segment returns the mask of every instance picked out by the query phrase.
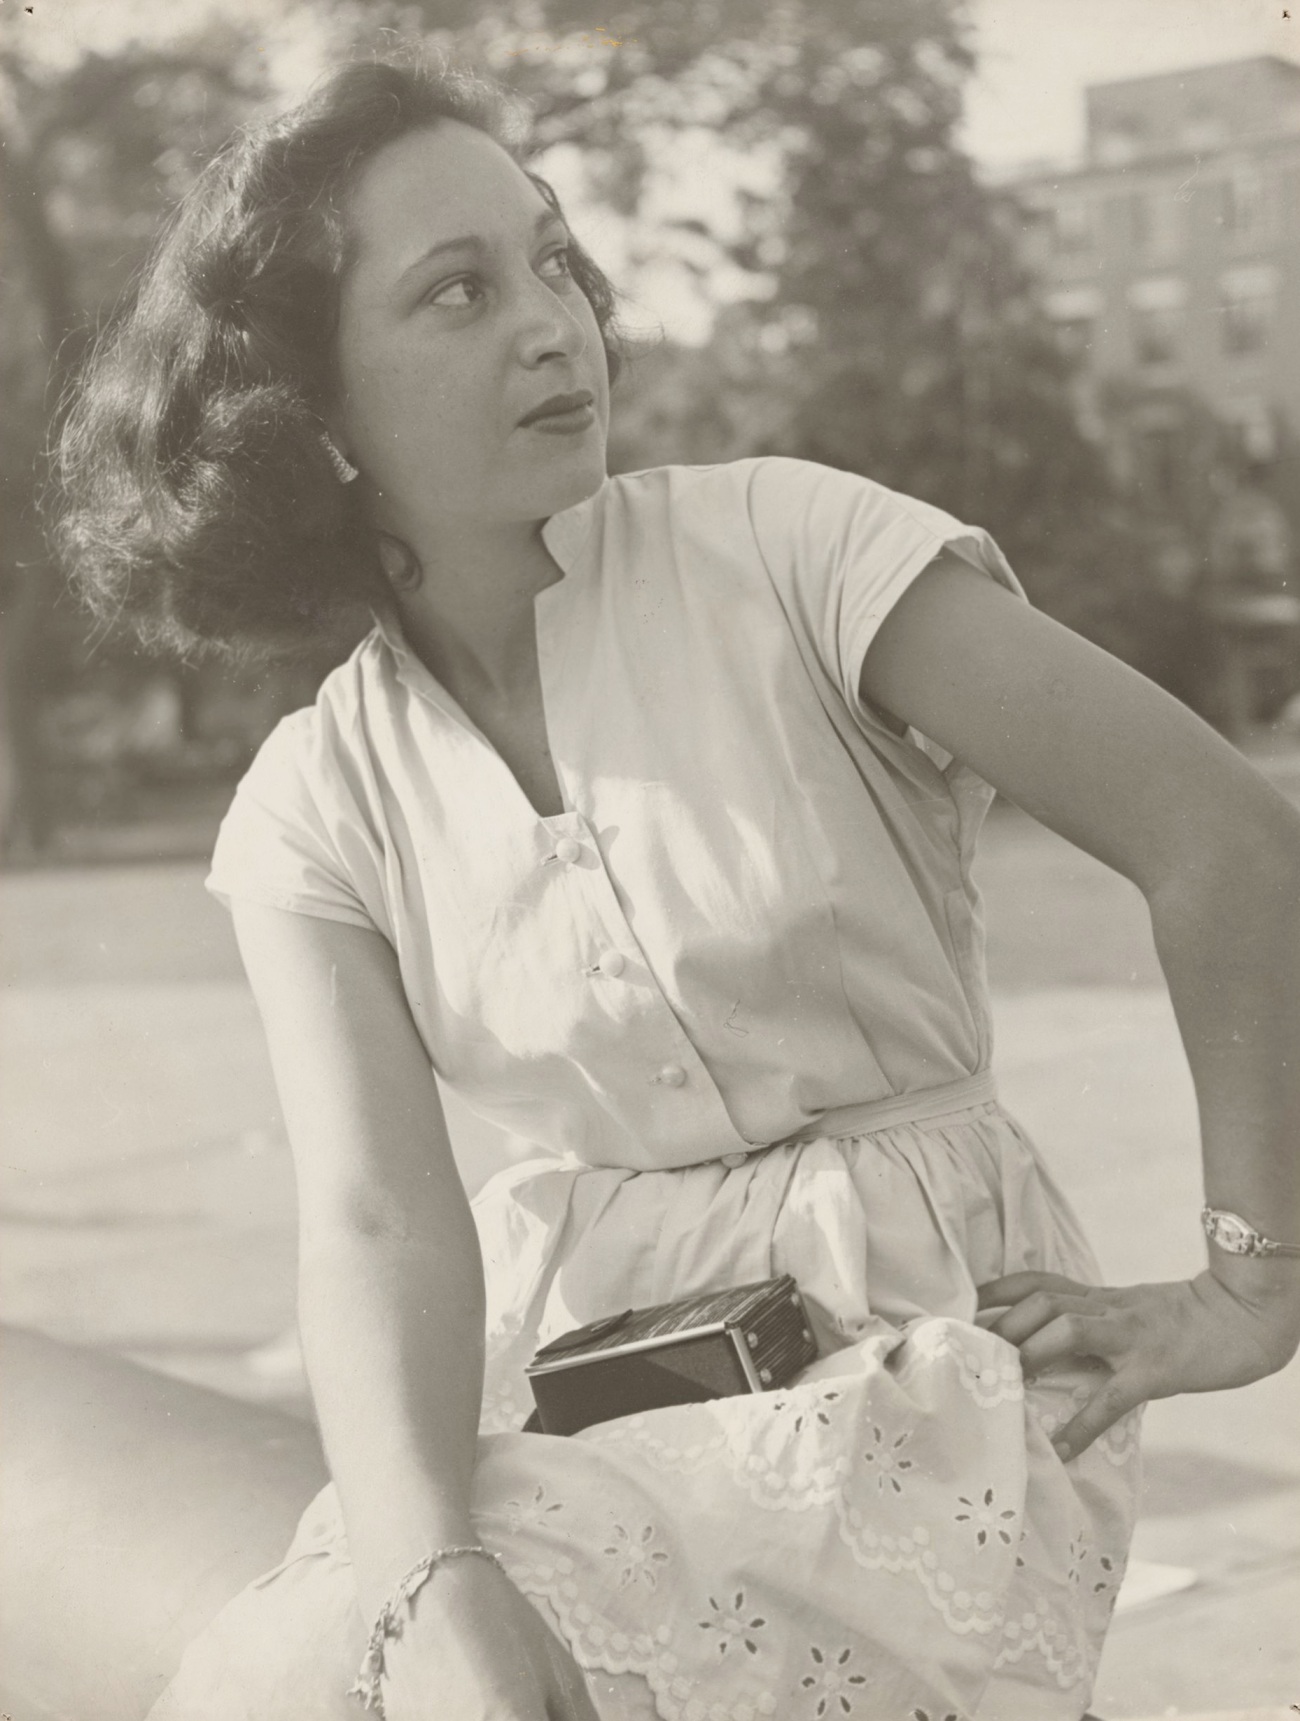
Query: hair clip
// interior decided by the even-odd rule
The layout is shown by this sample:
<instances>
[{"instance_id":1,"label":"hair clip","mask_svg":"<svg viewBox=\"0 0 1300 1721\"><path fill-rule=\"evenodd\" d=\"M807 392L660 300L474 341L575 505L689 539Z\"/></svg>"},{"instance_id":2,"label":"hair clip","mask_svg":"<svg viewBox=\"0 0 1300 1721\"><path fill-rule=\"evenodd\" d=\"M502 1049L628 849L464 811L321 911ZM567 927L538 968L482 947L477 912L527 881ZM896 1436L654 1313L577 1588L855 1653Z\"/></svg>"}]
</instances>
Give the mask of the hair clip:
<instances>
[{"instance_id":1,"label":"hair clip","mask_svg":"<svg viewBox=\"0 0 1300 1721\"><path fill-rule=\"evenodd\" d=\"M344 484L350 483L359 477L359 469L352 465L341 452L327 433L321 433L320 440L328 456L339 481Z\"/></svg>"}]
</instances>

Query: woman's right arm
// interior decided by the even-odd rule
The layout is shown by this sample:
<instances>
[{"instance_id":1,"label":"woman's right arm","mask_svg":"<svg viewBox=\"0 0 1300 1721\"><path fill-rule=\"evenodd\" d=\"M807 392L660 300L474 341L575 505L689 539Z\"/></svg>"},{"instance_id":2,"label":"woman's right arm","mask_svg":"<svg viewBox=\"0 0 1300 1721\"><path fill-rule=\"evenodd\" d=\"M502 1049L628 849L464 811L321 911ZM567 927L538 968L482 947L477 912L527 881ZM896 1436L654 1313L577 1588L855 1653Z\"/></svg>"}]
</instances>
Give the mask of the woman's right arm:
<instances>
[{"instance_id":1,"label":"woman's right arm","mask_svg":"<svg viewBox=\"0 0 1300 1721\"><path fill-rule=\"evenodd\" d=\"M476 1229L452 1154L432 1070L409 1012L393 951L377 932L237 901L234 919L240 950L261 1014L298 1175L300 1314L304 1351L330 1469L339 1491L362 1612L369 1622L405 1571L435 1547L475 1542L470 1506L483 1378L484 1286ZM575 1668L530 1607L491 1562L467 1557L440 1568L416 1600L417 1627L389 1646L394 1684L385 1694L390 1721L450 1714L534 1721L593 1715Z\"/></svg>"}]
</instances>

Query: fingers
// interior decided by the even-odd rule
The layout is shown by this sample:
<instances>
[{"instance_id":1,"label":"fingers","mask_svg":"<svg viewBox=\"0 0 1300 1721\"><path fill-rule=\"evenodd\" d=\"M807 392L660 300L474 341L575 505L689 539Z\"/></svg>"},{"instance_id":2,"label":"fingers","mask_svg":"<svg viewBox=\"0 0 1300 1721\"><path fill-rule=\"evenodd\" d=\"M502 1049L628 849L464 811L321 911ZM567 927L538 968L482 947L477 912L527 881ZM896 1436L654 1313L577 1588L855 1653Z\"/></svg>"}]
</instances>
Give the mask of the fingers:
<instances>
[{"instance_id":1,"label":"fingers","mask_svg":"<svg viewBox=\"0 0 1300 1721\"><path fill-rule=\"evenodd\" d=\"M1076 1457L1120 1419L1144 1402L1146 1395L1137 1381L1122 1372L1112 1375L1074 1417L1052 1437L1052 1445L1064 1463Z\"/></svg>"},{"instance_id":2,"label":"fingers","mask_svg":"<svg viewBox=\"0 0 1300 1721\"><path fill-rule=\"evenodd\" d=\"M980 1288L979 1299L989 1330L1018 1348L1025 1374L1035 1374L1067 1361L1098 1360L1109 1377L1056 1437L1054 1444L1064 1457L1076 1456L1116 1421L1144 1401L1183 1392L1216 1390L1246 1383L1275 1366L1262 1335L1273 1330L1264 1316L1227 1290L1209 1273L1189 1281L1110 1287L1083 1285L1055 1273L1011 1273Z\"/></svg>"},{"instance_id":3,"label":"fingers","mask_svg":"<svg viewBox=\"0 0 1300 1721\"><path fill-rule=\"evenodd\" d=\"M986 1284L978 1290L980 1308L997 1311L988 1328L1019 1349L1024 1374L1033 1375L1065 1362L1096 1358L1114 1370L1076 1415L1053 1436L1052 1444L1064 1462L1080 1455L1096 1438L1148 1396L1125 1365L1134 1339L1121 1297L1103 1287L1087 1285L1058 1274L1021 1271Z\"/></svg>"},{"instance_id":4,"label":"fingers","mask_svg":"<svg viewBox=\"0 0 1300 1721\"><path fill-rule=\"evenodd\" d=\"M1080 1310L1057 1314L1033 1331L1020 1345L1021 1364L1025 1374L1034 1374L1065 1360L1089 1357L1111 1359L1122 1349L1125 1341L1120 1323L1105 1315L1084 1313Z\"/></svg>"},{"instance_id":5,"label":"fingers","mask_svg":"<svg viewBox=\"0 0 1300 1721\"><path fill-rule=\"evenodd\" d=\"M1098 1304L1095 1295L1090 1297L1085 1288L1072 1286L1068 1291L1034 1290L1003 1313L991 1324L990 1330L1011 1343L1020 1347L1033 1335L1054 1321L1063 1317L1097 1314Z\"/></svg>"},{"instance_id":6,"label":"fingers","mask_svg":"<svg viewBox=\"0 0 1300 1721\"><path fill-rule=\"evenodd\" d=\"M996 1306L1014 1305L1036 1291L1053 1291L1077 1294L1084 1293L1092 1287L1058 1274L1026 1270L1006 1275L978 1287L978 1308L985 1309Z\"/></svg>"}]
</instances>

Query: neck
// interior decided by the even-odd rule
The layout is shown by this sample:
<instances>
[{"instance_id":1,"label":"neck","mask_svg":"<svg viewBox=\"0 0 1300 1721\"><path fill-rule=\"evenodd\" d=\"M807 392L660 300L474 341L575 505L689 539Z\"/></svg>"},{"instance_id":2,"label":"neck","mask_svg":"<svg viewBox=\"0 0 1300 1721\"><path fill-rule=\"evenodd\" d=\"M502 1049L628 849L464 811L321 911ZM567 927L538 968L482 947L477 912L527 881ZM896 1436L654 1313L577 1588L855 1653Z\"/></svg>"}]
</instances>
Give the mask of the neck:
<instances>
[{"instance_id":1,"label":"neck","mask_svg":"<svg viewBox=\"0 0 1300 1721\"><path fill-rule=\"evenodd\" d=\"M515 522L486 530L476 521L464 525L439 523L439 530L400 535L418 556L424 575L417 589L394 594L405 637L436 678L454 694L477 690L502 698L535 671L534 598L563 575L541 539L541 522Z\"/></svg>"}]
</instances>

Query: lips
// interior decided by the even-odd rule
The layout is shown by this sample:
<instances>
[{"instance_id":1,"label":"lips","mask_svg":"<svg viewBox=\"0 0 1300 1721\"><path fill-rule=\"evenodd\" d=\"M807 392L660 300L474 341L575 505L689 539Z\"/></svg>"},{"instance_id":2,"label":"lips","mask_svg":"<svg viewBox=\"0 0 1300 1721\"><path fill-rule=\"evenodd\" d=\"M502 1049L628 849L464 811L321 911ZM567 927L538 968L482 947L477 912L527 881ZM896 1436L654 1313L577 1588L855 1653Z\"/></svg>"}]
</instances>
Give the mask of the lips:
<instances>
[{"instance_id":1,"label":"lips","mask_svg":"<svg viewBox=\"0 0 1300 1721\"><path fill-rule=\"evenodd\" d=\"M530 425L544 419L575 412L592 404L595 399L591 391L584 390L571 393L558 394L548 398L523 416L519 422L521 427Z\"/></svg>"}]
</instances>

